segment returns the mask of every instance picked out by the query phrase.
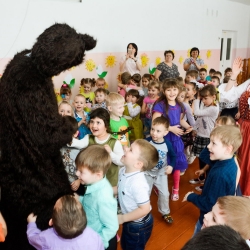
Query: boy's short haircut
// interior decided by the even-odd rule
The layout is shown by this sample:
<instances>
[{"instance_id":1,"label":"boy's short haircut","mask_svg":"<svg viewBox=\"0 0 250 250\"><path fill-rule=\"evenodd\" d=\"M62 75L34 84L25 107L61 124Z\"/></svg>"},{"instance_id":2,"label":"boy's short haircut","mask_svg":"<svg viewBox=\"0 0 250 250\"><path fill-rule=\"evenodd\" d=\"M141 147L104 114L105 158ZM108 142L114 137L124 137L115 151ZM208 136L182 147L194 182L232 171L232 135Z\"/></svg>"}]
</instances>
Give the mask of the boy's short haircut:
<instances>
[{"instance_id":1,"label":"boy's short haircut","mask_svg":"<svg viewBox=\"0 0 250 250\"><path fill-rule=\"evenodd\" d=\"M109 106L110 106L118 104L126 102L125 101L123 96L115 92L110 92L108 96L107 94L106 101L106 105Z\"/></svg>"},{"instance_id":2,"label":"boy's short haircut","mask_svg":"<svg viewBox=\"0 0 250 250\"><path fill-rule=\"evenodd\" d=\"M221 76L222 78L222 73L220 71L217 71L213 73L216 74L217 74Z\"/></svg>"},{"instance_id":3,"label":"boy's short haircut","mask_svg":"<svg viewBox=\"0 0 250 250\"><path fill-rule=\"evenodd\" d=\"M212 76L211 79L216 79L220 85L220 81L219 77L216 76Z\"/></svg>"},{"instance_id":4,"label":"boy's short haircut","mask_svg":"<svg viewBox=\"0 0 250 250\"><path fill-rule=\"evenodd\" d=\"M234 118L231 116L220 116L216 119L216 123L222 125L232 125L236 126L236 122Z\"/></svg>"},{"instance_id":5,"label":"boy's short haircut","mask_svg":"<svg viewBox=\"0 0 250 250\"><path fill-rule=\"evenodd\" d=\"M186 76L190 76L194 78L197 78L198 76L198 72L195 70L191 70L187 72L186 75Z\"/></svg>"},{"instance_id":6,"label":"boy's short haircut","mask_svg":"<svg viewBox=\"0 0 250 250\"><path fill-rule=\"evenodd\" d=\"M211 137L215 137L219 139L224 146L231 146L233 147L232 154L236 152L241 145L242 143L242 136L239 128L235 126L231 125L222 125L224 126L219 126L213 129L213 130L210 135L210 139Z\"/></svg>"},{"instance_id":7,"label":"boy's short haircut","mask_svg":"<svg viewBox=\"0 0 250 250\"><path fill-rule=\"evenodd\" d=\"M105 79L103 78L97 78L96 81L97 84L97 81L103 81L105 84Z\"/></svg>"},{"instance_id":8,"label":"boy's short haircut","mask_svg":"<svg viewBox=\"0 0 250 250\"><path fill-rule=\"evenodd\" d=\"M133 142L138 145L140 150L140 156L138 160L143 162L142 172L143 171L148 171L154 168L157 164L159 159L159 155L158 152L154 146L152 145L147 141L143 139L138 139Z\"/></svg>"},{"instance_id":9,"label":"boy's short haircut","mask_svg":"<svg viewBox=\"0 0 250 250\"><path fill-rule=\"evenodd\" d=\"M212 68L209 70L209 74L212 74L216 72L216 70Z\"/></svg>"},{"instance_id":10,"label":"boy's short haircut","mask_svg":"<svg viewBox=\"0 0 250 250\"><path fill-rule=\"evenodd\" d=\"M77 94L74 99L77 97L80 97L84 99L86 103L86 98L81 94Z\"/></svg>"},{"instance_id":11,"label":"boy's short haircut","mask_svg":"<svg viewBox=\"0 0 250 250\"><path fill-rule=\"evenodd\" d=\"M150 81L148 85L148 89L151 89L153 87L159 90L160 92L162 83L160 81L156 80L151 80L153 81Z\"/></svg>"},{"instance_id":12,"label":"boy's short haircut","mask_svg":"<svg viewBox=\"0 0 250 250\"><path fill-rule=\"evenodd\" d=\"M229 73L227 72L232 72L232 68L229 68L229 67L225 69L224 74Z\"/></svg>"},{"instance_id":13,"label":"boy's short haircut","mask_svg":"<svg viewBox=\"0 0 250 250\"><path fill-rule=\"evenodd\" d=\"M228 83L229 79L230 81L231 76L225 76L223 80L223 83Z\"/></svg>"},{"instance_id":14,"label":"boy's short haircut","mask_svg":"<svg viewBox=\"0 0 250 250\"><path fill-rule=\"evenodd\" d=\"M121 74L121 80L122 84L126 85L130 82L131 78L131 74L129 72L125 72Z\"/></svg>"},{"instance_id":15,"label":"boy's short haircut","mask_svg":"<svg viewBox=\"0 0 250 250\"><path fill-rule=\"evenodd\" d=\"M99 89L96 89L94 93L95 93L95 95L98 93L104 93L102 94L107 95L107 90L102 88L97 88Z\"/></svg>"},{"instance_id":16,"label":"boy's short haircut","mask_svg":"<svg viewBox=\"0 0 250 250\"><path fill-rule=\"evenodd\" d=\"M70 122L70 124L72 127L75 134L78 130L78 123L74 117L70 116L64 116L64 117L69 124Z\"/></svg>"},{"instance_id":17,"label":"boy's short haircut","mask_svg":"<svg viewBox=\"0 0 250 250\"><path fill-rule=\"evenodd\" d=\"M89 172L96 173L102 171L105 176L107 172L112 163L111 157L107 151L104 147L105 146L97 145L90 145L85 149L80 152L77 156L75 162L78 170L79 169L84 168L88 168Z\"/></svg>"},{"instance_id":18,"label":"boy's short haircut","mask_svg":"<svg viewBox=\"0 0 250 250\"><path fill-rule=\"evenodd\" d=\"M161 116L156 118L152 121L152 125L163 125L168 131L170 124L170 123L168 119L165 117Z\"/></svg>"},{"instance_id":19,"label":"boy's short haircut","mask_svg":"<svg viewBox=\"0 0 250 250\"><path fill-rule=\"evenodd\" d=\"M207 69L205 68L200 68L199 72L206 72L207 74Z\"/></svg>"},{"instance_id":20,"label":"boy's short haircut","mask_svg":"<svg viewBox=\"0 0 250 250\"><path fill-rule=\"evenodd\" d=\"M69 195L65 195L60 198L59 202L61 203L59 207L54 207L52 216L53 226L55 230L59 236L65 239L70 239L74 238L78 236L83 232L86 227L87 223L86 215L84 210L82 204L73 197L74 196Z\"/></svg>"},{"instance_id":21,"label":"boy's short haircut","mask_svg":"<svg viewBox=\"0 0 250 250\"><path fill-rule=\"evenodd\" d=\"M142 78L140 74L138 73L134 74L131 78L132 80L138 84L139 84Z\"/></svg>"},{"instance_id":22,"label":"boy's short haircut","mask_svg":"<svg viewBox=\"0 0 250 250\"><path fill-rule=\"evenodd\" d=\"M138 100L140 98L139 91L135 89L131 89L126 93L126 97L127 96L131 95L136 97Z\"/></svg>"}]
</instances>

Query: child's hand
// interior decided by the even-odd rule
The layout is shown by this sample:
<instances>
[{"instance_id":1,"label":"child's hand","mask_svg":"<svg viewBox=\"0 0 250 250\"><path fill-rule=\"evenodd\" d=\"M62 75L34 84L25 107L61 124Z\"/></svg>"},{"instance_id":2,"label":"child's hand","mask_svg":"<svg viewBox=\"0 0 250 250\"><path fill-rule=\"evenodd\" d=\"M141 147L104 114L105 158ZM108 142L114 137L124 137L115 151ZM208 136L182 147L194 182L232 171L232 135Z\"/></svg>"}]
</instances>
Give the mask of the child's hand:
<instances>
[{"instance_id":1,"label":"child's hand","mask_svg":"<svg viewBox=\"0 0 250 250\"><path fill-rule=\"evenodd\" d=\"M166 169L165 174L171 174L173 170L173 167L169 165L165 168L165 171Z\"/></svg>"},{"instance_id":2,"label":"child's hand","mask_svg":"<svg viewBox=\"0 0 250 250\"><path fill-rule=\"evenodd\" d=\"M192 191L190 192L188 192L184 197L182 201L183 202L187 201L187 197L192 193L194 193Z\"/></svg>"},{"instance_id":3,"label":"child's hand","mask_svg":"<svg viewBox=\"0 0 250 250\"><path fill-rule=\"evenodd\" d=\"M75 181L71 183L71 188L74 192L75 191L79 188L80 184L80 179L79 179L75 180Z\"/></svg>"},{"instance_id":4,"label":"child's hand","mask_svg":"<svg viewBox=\"0 0 250 250\"><path fill-rule=\"evenodd\" d=\"M105 144L104 147L109 154L113 151L112 150L111 147L107 144Z\"/></svg>"},{"instance_id":5,"label":"child's hand","mask_svg":"<svg viewBox=\"0 0 250 250\"><path fill-rule=\"evenodd\" d=\"M184 134L184 131L178 126L180 125L174 125L176 126L171 126L171 130L170 131L175 134L175 135L180 136Z\"/></svg>"},{"instance_id":6,"label":"child's hand","mask_svg":"<svg viewBox=\"0 0 250 250\"><path fill-rule=\"evenodd\" d=\"M132 95L130 95L126 97L127 104L128 103L132 102Z\"/></svg>"},{"instance_id":7,"label":"child's hand","mask_svg":"<svg viewBox=\"0 0 250 250\"><path fill-rule=\"evenodd\" d=\"M27 221L28 223L32 222L36 222L37 216L34 215L34 213L32 213L27 217Z\"/></svg>"},{"instance_id":8,"label":"child's hand","mask_svg":"<svg viewBox=\"0 0 250 250\"><path fill-rule=\"evenodd\" d=\"M119 225L123 224L124 222L124 218L123 214L119 214L118 217L118 221Z\"/></svg>"},{"instance_id":9,"label":"child's hand","mask_svg":"<svg viewBox=\"0 0 250 250\"><path fill-rule=\"evenodd\" d=\"M185 134L186 134L190 133L193 129L194 128L190 126L190 127L186 129Z\"/></svg>"},{"instance_id":10,"label":"child's hand","mask_svg":"<svg viewBox=\"0 0 250 250\"><path fill-rule=\"evenodd\" d=\"M240 117L240 112L239 112L235 115L235 119L238 120Z\"/></svg>"},{"instance_id":11,"label":"child's hand","mask_svg":"<svg viewBox=\"0 0 250 250\"><path fill-rule=\"evenodd\" d=\"M202 168L201 170L199 170L195 171L195 175L199 175L199 176L206 173L205 172Z\"/></svg>"}]
</instances>

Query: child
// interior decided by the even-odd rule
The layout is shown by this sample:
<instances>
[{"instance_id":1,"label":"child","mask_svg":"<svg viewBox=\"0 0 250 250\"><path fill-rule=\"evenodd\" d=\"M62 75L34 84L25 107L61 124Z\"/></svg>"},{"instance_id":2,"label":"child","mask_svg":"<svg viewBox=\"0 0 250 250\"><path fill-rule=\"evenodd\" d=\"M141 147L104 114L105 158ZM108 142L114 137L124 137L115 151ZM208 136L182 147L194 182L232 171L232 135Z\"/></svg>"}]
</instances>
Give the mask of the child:
<instances>
[{"instance_id":1,"label":"child","mask_svg":"<svg viewBox=\"0 0 250 250\"><path fill-rule=\"evenodd\" d=\"M70 195L65 195L57 200L54 207L52 217L49 222L49 225L54 227L48 229L44 231L40 231L37 227L36 222L37 217L32 212L27 219L28 223L27 230L27 236L30 244L34 247L39 250L46 249L69 249L76 250L80 249L97 250L102 250L104 249L102 241L99 235L93 230L89 227L87 227L87 222L86 215L80 202L74 197Z\"/></svg>"},{"instance_id":2,"label":"child","mask_svg":"<svg viewBox=\"0 0 250 250\"><path fill-rule=\"evenodd\" d=\"M171 143L167 139L163 138L168 134L169 122L164 116L155 118L152 122L152 127L150 133L151 137L147 138L147 142L148 141L157 149L159 156L159 160L157 165L152 169L145 172L145 176L149 185L149 196L151 193L154 184L158 191L158 210L162 215L163 218L166 222L171 224L174 221L170 214L169 201L168 179L167 174L171 174L175 165L176 160L176 156Z\"/></svg>"},{"instance_id":3,"label":"child","mask_svg":"<svg viewBox=\"0 0 250 250\"><path fill-rule=\"evenodd\" d=\"M208 146L202 151L200 155L200 159L206 164L212 167L211 168L204 185L201 195L198 195L192 192L188 192L184 197L183 201L190 201L200 209L200 216L198 221L196 225L194 234L200 231L203 223L204 214L205 214L211 211L213 206L216 202L219 197L229 195L235 195L236 186L237 166L233 157L234 153L238 150L242 142L242 137L240 131L240 129L234 126L224 125L215 128L211 133L210 138L211 140Z\"/></svg>"},{"instance_id":4,"label":"child","mask_svg":"<svg viewBox=\"0 0 250 250\"><path fill-rule=\"evenodd\" d=\"M102 88L100 89L105 89L107 94L109 94L109 93L108 89L107 91L108 85L105 80L104 78L97 78L96 80L96 84L95 85L97 89Z\"/></svg>"},{"instance_id":5,"label":"child","mask_svg":"<svg viewBox=\"0 0 250 250\"><path fill-rule=\"evenodd\" d=\"M5 240L5 238L7 234L7 228L6 223L0 211L0 242L4 242Z\"/></svg>"},{"instance_id":6,"label":"child","mask_svg":"<svg viewBox=\"0 0 250 250\"><path fill-rule=\"evenodd\" d=\"M200 90L197 98L194 102L194 114L198 117L195 124L193 134L195 137L194 145L193 146L192 151L199 159L199 166L201 170L206 164L201 160L199 156L202 150L209 144L210 140L210 134L213 129L215 124L215 120L217 119L219 112L219 106L216 102L216 95L217 93L215 87L211 84L204 86L204 88ZM200 174L199 178L192 179L189 181L191 184L195 184L204 182L205 176ZM202 102L200 106L200 98Z\"/></svg>"},{"instance_id":7,"label":"child","mask_svg":"<svg viewBox=\"0 0 250 250\"><path fill-rule=\"evenodd\" d=\"M195 83L198 88L200 88L204 87L204 85L196 80L198 76L198 72L195 70L191 70L186 73L186 78L187 82L191 82Z\"/></svg>"},{"instance_id":8,"label":"child","mask_svg":"<svg viewBox=\"0 0 250 250\"><path fill-rule=\"evenodd\" d=\"M120 160L123 154L123 149L120 141L115 139L110 133L110 117L108 111L102 108L97 108L90 113L90 120L89 124L92 135L87 135L81 140L73 139L71 146L80 149L88 147L89 145L96 144L101 145L107 149L110 154L112 160L112 164L111 164L106 176L112 186L117 186L118 174L119 170L118 166L122 166Z\"/></svg>"},{"instance_id":9,"label":"child","mask_svg":"<svg viewBox=\"0 0 250 250\"><path fill-rule=\"evenodd\" d=\"M140 74L137 73L135 74L131 77L131 80L132 84L138 86L136 87L140 87L141 79L142 79Z\"/></svg>"},{"instance_id":10,"label":"child","mask_svg":"<svg viewBox=\"0 0 250 250\"><path fill-rule=\"evenodd\" d=\"M144 95L145 97L148 96L148 86L151 80L153 80L154 76L150 74L144 74L142 77L142 90L144 91Z\"/></svg>"},{"instance_id":11,"label":"child","mask_svg":"<svg viewBox=\"0 0 250 250\"><path fill-rule=\"evenodd\" d=\"M149 134L151 129L152 115L152 109L153 105L155 102L159 97L160 90L161 86L160 82L156 80L152 81L151 81L148 86L148 96L147 96L144 98L141 112L143 114L145 114L145 118L143 119L144 127L144 135L147 137Z\"/></svg>"},{"instance_id":12,"label":"child","mask_svg":"<svg viewBox=\"0 0 250 250\"><path fill-rule=\"evenodd\" d=\"M209 71L209 75L206 77L206 81L211 81L211 78L214 74L216 72L215 69L211 68Z\"/></svg>"},{"instance_id":13,"label":"child","mask_svg":"<svg viewBox=\"0 0 250 250\"><path fill-rule=\"evenodd\" d=\"M80 196L80 200L86 212L87 220L87 225L95 231L101 236L105 249L116 250L117 245L116 234L118 229L117 206L117 202L113 195L113 190L110 184L106 178L106 174L111 164L111 158L107 150L103 146L99 145L92 145L79 153L76 159L77 175L81 181L81 184L87 185L87 189L84 196Z\"/></svg>"},{"instance_id":14,"label":"child","mask_svg":"<svg viewBox=\"0 0 250 250\"><path fill-rule=\"evenodd\" d=\"M70 102L68 103L72 104L71 95L72 97L71 87L70 89L69 85L65 84L63 84L60 89L60 95L63 101Z\"/></svg>"},{"instance_id":15,"label":"child","mask_svg":"<svg viewBox=\"0 0 250 250\"><path fill-rule=\"evenodd\" d=\"M125 148L125 153L121 160L124 165L124 167L120 169L119 174L118 191L114 191L116 195L118 192L118 199L123 213L118 215L119 224L123 224L121 239L121 245L122 249L135 249L140 250L145 249L145 246L151 234L153 226L153 218L150 212L151 208L149 194L149 187L143 172L151 169L155 167L159 159L157 150L148 142L142 139L138 139L132 144L130 148Z\"/></svg>"},{"instance_id":16,"label":"child","mask_svg":"<svg viewBox=\"0 0 250 250\"><path fill-rule=\"evenodd\" d=\"M94 93L95 93L95 103L92 107L92 111L93 110L97 108L101 108L99 107L106 109L107 109L106 104L106 102L107 90L103 88L99 88L97 89L96 89Z\"/></svg>"},{"instance_id":17,"label":"child","mask_svg":"<svg viewBox=\"0 0 250 250\"><path fill-rule=\"evenodd\" d=\"M205 86L207 83L206 79L207 75L207 70L205 68L201 68L199 71L199 75L200 79L199 78L198 82L203 84Z\"/></svg>"},{"instance_id":18,"label":"child","mask_svg":"<svg viewBox=\"0 0 250 250\"><path fill-rule=\"evenodd\" d=\"M110 113L110 125L111 131L113 136L120 141L123 146L128 146L129 144L129 131L131 130L126 119L122 117L124 110L124 100L123 96L114 92L112 92L107 96L106 100L106 104Z\"/></svg>"},{"instance_id":19,"label":"child","mask_svg":"<svg viewBox=\"0 0 250 250\"><path fill-rule=\"evenodd\" d=\"M85 111L90 112L91 110L92 104L95 104L95 96L94 92L91 91L92 89L95 85L95 79L88 78L84 78L81 80L80 87L80 94L81 94L85 97L87 106L85 109Z\"/></svg>"},{"instance_id":20,"label":"child","mask_svg":"<svg viewBox=\"0 0 250 250\"><path fill-rule=\"evenodd\" d=\"M229 68L229 67L225 69L224 74L224 78L227 77L231 77L232 73L232 68Z\"/></svg>"},{"instance_id":21,"label":"child","mask_svg":"<svg viewBox=\"0 0 250 250\"><path fill-rule=\"evenodd\" d=\"M131 142L137 139L143 139L143 125L141 120L140 117L141 108L137 103L140 97L139 92L135 89L130 89L126 94L126 102L123 117L127 120L129 127L133 128L129 137L130 141Z\"/></svg>"},{"instance_id":22,"label":"child","mask_svg":"<svg viewBox=\"0 0 250 250\"><path fill-rule=\"evenodd\" d=\"M88 113L84 111L84 109L86 106L86 100L84 96L80 94L79 94L75 96L73 105L75 109L74 112L74 116L78 124L79 129L77 130L79 131L78 138L81 139L87 134L89 134L91 133L88 127L87 128L87 124L89 120Z\"/></svg>"},{"instance_id":23,"label":"child","mask_svg":"<svg viewBox=\"0 0 250 250\"><path fill-rule=\"evenodd\" d=\"M213 76L217 76L221 81L222 75L223 74L219 71L215 71L217 72L214 72ZM212 78L212 77L211 76L211 78Z\"/></svg>"},{"instance_id":24,"label":"child","mask_svg":"<svg viewBox=\"0 0 250 250\"><path fill-rule=\"evenodd\" d=\"M131 79L131 74L127 72L125 72L121 74L121 83L118 83L118 93L124 97L125 99L126 89L128 84L129 86Z\"/></svg>"},{"instance_id":25,"label":"child","mask_svg":"<svg viewBox=\"0 0 250 250\"><path fill-rule=\"evenodd\" d=\"M62 101L59 105L58 107L58 111L61 116L74 116L73 111L73 109L71 105L66 101Z\"/></svg>"},{"instance_id":26,"label":"child","mask_svg":"<svg viewBox=\"0 0 250 250\"><path fill-rule=\"evenodd\" d=\"M176 165L173 174L174 185L172 189L172 194L171 199L176 202L179 198L179 191L180 171L184 171L187 167L187 162L186 158L184 154L184 145L181 139L180 135L184 134L183 130L179 127L181 126L186 129L186 133L192 132L192 127L183 119L185 111L184 106L178 101L177 97L179 93L179 85L175 79L166 79L163 83L163 95L156 102L153 108L153 116L152 121L157 117L162 116L169 118L170 122L169 133L165 137L172 143L176 156Z\"/></svg>"},{"instance_id":27,"label":"child","mask_svg":"<svg viewBox=\"0 0 250 250\"><path fill-rule=\"evenodd\" d=\"M220 84L220 78L219 77L214 75L214 76L211 77L211 84L213 84L217 89Z\"/></svg>"}]
</instances>

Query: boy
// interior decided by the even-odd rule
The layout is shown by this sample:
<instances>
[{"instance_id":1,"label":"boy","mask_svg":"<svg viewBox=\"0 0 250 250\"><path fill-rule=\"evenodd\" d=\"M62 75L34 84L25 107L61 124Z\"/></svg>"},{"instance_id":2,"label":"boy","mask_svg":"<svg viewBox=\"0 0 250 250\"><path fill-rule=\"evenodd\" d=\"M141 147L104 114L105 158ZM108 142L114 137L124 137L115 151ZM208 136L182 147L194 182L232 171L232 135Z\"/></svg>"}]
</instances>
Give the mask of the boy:
<instances>
[{"instance_id":1,"label":"boy","mask_svg":"<svg viewBox=\"0 0 250 250\"><path fill-rule=\"evenodd\" d=\"M231 77L232 73L232 68L229 68L229 67L225 69L224 74L224 78L227 77Z\"/></svg>"},{"instance_id":2,"label":"boy","mask_svg":"<svg viewBox=\"0 0 250 250\"><path fill-rule=\"evenodd\" d=\"M242 138L241 134L240 129L234 126L229 125L225 125L216 127L211 133L210 138L210 144L202 151L200 155L200 159L211 167L209 174L206 179L203 189L202 194L198 195L192 192L188 192L184 197L183 201L190 201L200 209L200 216L195 228L194 234L200 231L203 223L204 214L205 214L211 211L213 206L216 202L219 197L229 195L235 195L236 186L237 166L233 157L234 153L238 150L242 142Z\"/></svg>"},{"instance_id":3,"label":"boy","mask_svg":"<svg viewBox=\"0 0 250 250\"><path fill-rule=\"evenodd\" d=\"M114 92L112 92L107 96L106 100L106 104L108 109L110 113L110 124L111 132L114 137L120 141L123 146L128 146L129 144L129 137L128 133L130 129L128 123L126 119L121 116L123 116L125 101L122 95L119 94Z\"/></svg>"},{"instance_id":4,"label":"boy","mask_svg":"<svg viewBox=\"0 0 250 250\"><path fill-rule=\"evenodd\" d=\"M215 71L217 72L214 72L213 76L217 76L220 80L222 77L222 73L219 71ZM211 76L211 78L212 78L212 77Z\"/></svg>"},{"instance_id":5,"label":"boy","mask_svg":"<svg viewBox=\"0 0 250 250\"><path fill-rule=\"evenodd\" d=\"M158 191L158 210L162 215L163 219L168 223L172 223L173 219L170 214L169 201L168 178L165 174L171 174L175 165L176 159L176 155L173 149L171 142L164 138L168 134L169 122L164 116L155 118L152 122L152 126L150 132L151 137L147 138L146 140L157 149L159 156L159 160L156 166L152 169L148 171L145 171L145 176L149 185L149 196L151 193L154 184Z\"/></svg>"},{"instance_id":6,"label":"boy","mask_svg":"<svg viewBox=\"0 0 250 250\"><path fill-rule=\"evenodd\" d=\"M209 71L209 74L206 78L207 81L211 81L211 78L214 74L216 72L215 69L211 68Z\"/></svg>"},{"instance_id":7,"label":"boy","mask_svg":"<svg viewBox=\"0 0 250 250\"><path fill-rule=\"evenodd\" d=\"M121 239L121 243L122 249L135 249L139 250L145 249L145 246L151 234L153 225L153 218L150 212L151 208L149 196L149 187L143 172L144 171L150 170L155 167L159 159L157 150L148 142L142 139L137 139L131 146L131 148L125 148L125 153L121 160L124 165L125 166L119 170L118 189L115 193L118 193L118 197L122 212L118 217L119 224L123 224Z\"/></svg>"},{"instance_id":8,"label":"boy","mask_svg":"<svg viewBox=\"0 0 250 250\"><path fill-rule=\"evenodd\" d=\"M101 237L105 248L112 249L116 249L117 242L116 237L116 233L118 229L117 208L117 202L113 195L113 190L109 182L106 178L106 174L108 170L111 165L111 158L107 150L103 146L99 145L91 145L79 153L76 159L77 172L76 173L82 184L86 185L87 187L86 191L84 196L80 196L80 200L85 210L87 218L87 225L99 234Z\"/></svg>"},{"instance_id":9,"label":"boy","mask_svg":"<svg viewBox=\"0 0 250 250\"><path fill-rule=\"evenodd\" d=\"M187 72L186 76L186 80L187 82L191 82L195 83L198 88L201 88L205 86L203 84L196 81L196 80L198 76L198 72L195 70L191 70Z\"/></svg>"},{"instance_id":10,"label":"boy","mask_svg":"<svg viewBox=\"0 0 250 250\"><path fill-rule=\"evenodd\" d=\"M201 68L199 71L199 75L200 79L199 78L198 82L203 84L205 86L207 83L206 78L207 74L207 70L205 68Z\"/></svg>"},{"instance_id":11,"label":"boy","mask_svg":"<svg viewBox=\"0 0 250 250\"><path fill-rule=\"evenodd\" d=\"M141 83L140 85L141 81L141 75L137 73L135 74L131 77L131 81L132 81L137 85L135 86L140 87Z\"/></svg>"},{"instance_id":12,"label":"boy","mask_svg":"<svg viewBox=\"0 0 250 250\"><path fill-rule=\"evenodd\" d=\"M94 93L95 93L95 103L92 107L92 110L102 107L101 108L107 109L106 104L107 90L103 88L99 88L97 89L96 89Z\"/></svg>"},{"instance_id":13,"label":"boy","mask_svg":"<svg viewBox=\"0 0 250 250\"><path fill-rule=\"evenodd\" d=\"M109 92L106 88L108 87L106 82L104 78L97 78L95 86L96 86L96 89L100 89L98 88L105 89L107 93L108 95L109 93Z\"/></svg>"},{"instance_id":14,"label":"boy","mask_svg":"<svg viewBox=\"0 0 250 250\"><path fill-rule=\"evenodd\" d=\"M37 217L32 212L27 219L28 223L27 230L27 236L30 244L34 247L39 250L46 249L69 249L76 250L80 249L97 250L102 250L104 249L102 241L99 235L90 228L85 226L87 225L86 215L80 202L74 197L70 195L65 195L57 200L54 207L52 217L49 222L49 225L54 227L48 229L44 231L40 231L37 227L36 222Z\"/></svg>"},{"instance_id":15,"label":"boy","mask_svg":"<svg viewBox=\"0 0 250 250\"><path fill-rule=\"evenodd\" d=\"M217 76L212 76L211 79L212 84L213 84L217 89L220 84L220 78Z\"/></svg>"}]
</instances>

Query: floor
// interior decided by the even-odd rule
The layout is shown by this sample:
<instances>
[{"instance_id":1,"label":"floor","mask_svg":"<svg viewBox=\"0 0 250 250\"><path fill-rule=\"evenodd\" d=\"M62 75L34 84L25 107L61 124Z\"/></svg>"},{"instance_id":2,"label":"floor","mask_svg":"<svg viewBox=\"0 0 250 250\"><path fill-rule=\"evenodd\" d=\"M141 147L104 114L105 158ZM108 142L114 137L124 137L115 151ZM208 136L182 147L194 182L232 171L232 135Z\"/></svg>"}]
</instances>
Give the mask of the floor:
<instances>
[{"instance_id":1,"label":"floor","mask_svg":"<svg viewBox=\"0 0 250 250\"><path fill-rule=\"evenodd\" d=\"M157 198L156 194L152 190L151 198L152 212L154 219L154 225L152 234L149 240L145 249L148 250L178 250L189 240L193 233L194 227L199 215L199 210L192 204L188 202L182 202L184 195L189 191L195 191L195 185L189 184L190 179L194 178L194 173L198 168L198 163L197 158L193 164L189 165L189 166L185 174L181 176L180 185L180 199L174 202L170 200L170 204L171 214L174 220L173 224L169 225L163 220L160 214L157 209ZM172 187L172 177L170 176L168 177L169 183L169 191ZM121 225L118 233L121 235ZM121 250L120 244L118 244L118 250Z\"/></svg>"}]
</instances>

